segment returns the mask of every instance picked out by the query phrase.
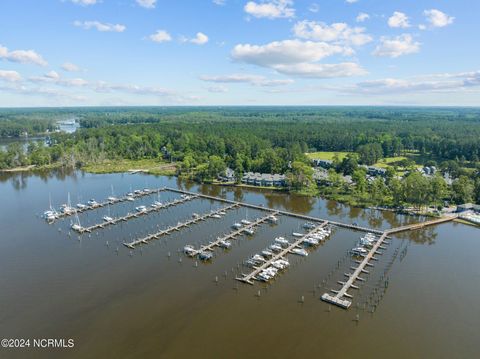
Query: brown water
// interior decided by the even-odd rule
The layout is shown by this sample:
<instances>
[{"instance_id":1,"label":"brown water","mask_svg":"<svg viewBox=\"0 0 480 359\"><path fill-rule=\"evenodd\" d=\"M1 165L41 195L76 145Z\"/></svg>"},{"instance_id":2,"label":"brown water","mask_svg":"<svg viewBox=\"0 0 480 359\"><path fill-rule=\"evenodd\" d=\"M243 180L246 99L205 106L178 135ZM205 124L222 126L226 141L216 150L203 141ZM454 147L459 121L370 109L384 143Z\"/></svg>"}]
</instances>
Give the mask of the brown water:
<instances>
[{"instance_id":1,"label":"brown water","mask_svg":"<svg viewBox=\"0 0 480 359\"><path fill-rule=\"evenodd\" d=\"M183 184L172 178L137 175L92 175L75 172L38 175L24 174L0 177L0 338L73 338L76 344L73 349L0 349L0 358L282 358L311 357L466 358L477 357L480 350L477 333L480 326L480 314L476 306L480 293L480 271L478 263L480 237L478 229L460 224L450 223L394 238L359 291L350 291L355 296L352 308L347 311L330 306L319 299L326 290L339 287L337 283L352 264L348 253L361 234L338 228L329 240L304 258L290 256L291 267L271 284L246 285L234 280L236 274L249 270L239 264L272 242L274 237L301 230L303 221L282 216L277 226L262 225L254 236L237 240L230 251L217 250L212 263L195 266L195 262L177 251L185 245L205 243L230 230L231 223L246 217L253 219L261 215L260 211L241 209L230 211L223 220L211 219L131 252L120 243L191 217L192 212L202 213L221 207L221 203L197 199L175 207L81 237L69 232L70 218L48 226L39 216L48 207L49 193L56 207L66 202L68 192L73 204L93 198L102 199L110 195L112 184L118 196L134 188L170 186L350 223L386 228L421 219L396 215L389 212L366 211L323 200L271 192ZM79 218L83 225L99 222L104 214L119 215L132 211L135 205L153 203L154 196L131 203L120 204L83 214ZM178 193L161 193L161 202L178 197Z\"/></svg>"}]
</instances>

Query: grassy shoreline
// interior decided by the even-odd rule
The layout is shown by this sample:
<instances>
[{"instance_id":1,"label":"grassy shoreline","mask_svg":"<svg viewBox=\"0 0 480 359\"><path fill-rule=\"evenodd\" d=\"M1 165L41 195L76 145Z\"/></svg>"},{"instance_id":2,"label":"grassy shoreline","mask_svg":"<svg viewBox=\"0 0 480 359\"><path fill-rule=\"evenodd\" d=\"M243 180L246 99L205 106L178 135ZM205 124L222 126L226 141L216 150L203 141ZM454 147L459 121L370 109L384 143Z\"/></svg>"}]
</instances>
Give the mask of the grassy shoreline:
<instances>
[{"instance_id":1,"label":"grassy shoreline","mask_svg":"<svg viewBox=\"0 0 480 359\"><path fill-rule=\"evenodd\" d=\"M132 160L121 159L117 160L110 160L97 163L89 163L83 166L81 169L87 172L96 174L117 173L137 171L157 175L171 176L176 174L177 167L175 163L169 163L152 159Z\"/></svg>"}]
</instances>

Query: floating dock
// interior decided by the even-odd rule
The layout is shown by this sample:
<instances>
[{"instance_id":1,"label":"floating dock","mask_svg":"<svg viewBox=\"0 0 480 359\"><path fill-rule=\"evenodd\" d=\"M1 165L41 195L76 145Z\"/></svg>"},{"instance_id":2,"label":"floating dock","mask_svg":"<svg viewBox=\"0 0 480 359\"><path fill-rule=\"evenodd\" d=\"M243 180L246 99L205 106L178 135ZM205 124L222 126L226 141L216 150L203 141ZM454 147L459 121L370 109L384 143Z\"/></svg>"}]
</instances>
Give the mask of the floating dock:
<instances>
[{"instance_id":1,"label":"floating dock","mask_svg":"<svg viewBox=\"0 0 480 359\"><path fill-rule=\"evenodd\" d=\"M273 262L284 257L284 256L292 252L290 251L297 247L301 247L300 244L303 243L304 239L316 232L320 229L324 227L329 223L326 221L312 229L307 233L300 237L292 243L285 248L280 252L274 255L268 260L260 266L254 268L254 270L250 273L236 278L237 280L253 285L257 275L265 269L272 265Z\"/></svg>"},{"instance_id":2,"label":"floating dock","mask_svg":"<svg viewBox=\"0 0 480 359\"><path fill-rule=\"evenodd\" d=\"M133 249L140 245L147 244L149 241L158 239L164 235L168 235L173 232L181 230L181 229L205 220L221 213L222 212L233 209L238 207L237 203L221 208L215 211L212 211L206 214L198 216L192 219L185 222L179 222L176 226L171 226L165 229L155 233L128 243L123 243L123 245L131 249Z\"/></svg>"},{"instance_id":3,"label":"floating dock","mask_svg":"<svg viewBox=\"0 0 480 359\"><path fill-rule=\"evenodd\" d=\"M166 203L159 206L146 208L144 211L140 211L133 213L129 213L124 216L114 218L111 220L100 223L87 227L78 227L72 229L81 234L86 232L89 233L95 230L104 228L111 225L114 225L120 222L125 222L131 219L140 217L146 215L150 213L155 212L187 202L193 200L199 196L187 196L183 198L174 200Z\"/></svg>"},{"instance_id":4,"label":"floating dock","mask_svg":"<svg viewBox=\"0 0 480 359\"><path fill-rule=\"evenodd\" d=\"M211 242L205 245L200 246L199 250L194 250L190 252L190 256L193 257L204 251L209 251L218 246L223 241L233 239L238 236L244 234L246 230L251 229L269 220L272 215L279 214L275 211L274 213L260 218L256 220L250 224L246 225L241 228L230 233L224 236L219 237L213 242Z\"/></svg>"},{"instance_id":5,"label":"floating dock","mask_svg":"<svg viewBox=\"0 0 480 359\"><path fill-rule=\"evenodd\" d=\"M56 215L57 219L59 219L71 216L92 210L104 207L108 205L111 205L123 202L128 201L128 198L131 197L135 199L140 198L145 196L149 196L153 194L157 194L161 192L169 190L165 187L161 188L155 189L149 189L147 193L143 191L139 193L134 193L132 196L125 196L117 198L114 200L109 200L102 202L98 203L95 205L87 205L83 208L72 208L72 210L68 212L61 212Z\"/></svg>"}]
</instances>

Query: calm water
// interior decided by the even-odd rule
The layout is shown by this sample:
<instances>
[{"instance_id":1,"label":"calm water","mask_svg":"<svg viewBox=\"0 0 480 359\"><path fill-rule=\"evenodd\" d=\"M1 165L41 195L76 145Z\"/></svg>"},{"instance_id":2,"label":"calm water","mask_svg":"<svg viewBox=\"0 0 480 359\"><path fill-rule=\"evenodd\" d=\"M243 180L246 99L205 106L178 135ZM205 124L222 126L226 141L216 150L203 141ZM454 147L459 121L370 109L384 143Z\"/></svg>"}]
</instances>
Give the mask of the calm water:
<instances>
[{"instance_id":1,"label":"calm water","mask_svg":"<svg viewBox=\"0 0 480 359\"><path fill-rule=\"evenodd\" d=\"M177 251L185 245L205 243L230 230L231 223L246 217L253 219L263 214L259 211L240 209L231 211L221 220L212 219L132 251L122 246L123 242L189 218L193 212L202 213L221 207L221 203L197 199L175 207L81 237L69 232L70 218L48 225L39 217L48 206L49 193L56 207L66 202L68 192L73 204L93 198L99 200L111 195L111 185L118 196L134 188L170 186L341 221L386 228L421 219L346 207L334 202L277 193L183 184L172 178L137 175L92 175L76 172L39 175L24 174L0 177L0 338L74 338L74 349L0 349L0 358L278 358L311 357L466 358L477 357L479 351L478 332L480 317L476 304L480 295L480 270L478 264L480 245L479 229L452 223L394 238L360 290L350 292L355 296L352 308L347 311L327 305L318 299L327 289L340 287L336 284L353 263L347 254L361 234L337 228L331 238L305 258L290 256L291 267L270 285L248 286L234 280L235 274L248 271L240 263L272 242L276 235L290 236L292 231L299 231L303 221L282 216L277 226L262 225L254 236L239 238L230 251L217 250L213 263L195 266L195 262ZM152 203L157 197L153 196L135 202L116 205L83 214L79 218L83 225L97 223L105 213L115 216L132 211L135 205ZM178 198L178 194L165 192L160 195L161 202Z\"/></svg>"}]
</instances>

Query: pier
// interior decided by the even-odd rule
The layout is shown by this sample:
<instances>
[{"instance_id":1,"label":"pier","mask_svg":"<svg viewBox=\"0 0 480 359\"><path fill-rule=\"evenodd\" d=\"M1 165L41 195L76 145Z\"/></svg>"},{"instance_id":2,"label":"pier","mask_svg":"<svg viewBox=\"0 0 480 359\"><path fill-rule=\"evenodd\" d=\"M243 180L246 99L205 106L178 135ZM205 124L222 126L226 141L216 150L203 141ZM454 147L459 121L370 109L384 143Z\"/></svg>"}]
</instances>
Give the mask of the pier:
<instances>
[{"instance_id":1,"label":"pier","mask_svg":"<svg viewBox=\"0 0 480 359\"><path fill-rule=\"evenodd\" d=\"M421 229L425 227L452 221L458 218L458 215L454 214L456 215L451 215L435 219L417 223L407 225L390 229L385 231L389 234L393 234L411 230L416 230Z\"/></svg>"},{"instance_id":2,"label":"pier","mask_svg":"<svg viewBox=\"0 0 480 359\"><path fill-rule=\"evenodd\" d=\"M169 190L165 187L161 188L146 191L142 191L139 193L134 193L130 196L125 195L125 196L117 198L114 200L107 200L103 202L98 203L94 205L86 205L82 208L71 208L71 210L67 212L61 212L56 214L56 218L59 219L71 216L92 210L119 203L127 201L130 197L136 199L158 193Z\"/></svg>"},{"instance_id":3,"label":"pier","mask_svg":"<svg viewBox=\"0 0 480 359\"><path fill-rule=\"evenodd\" d=\"M222 212L238 207L238 204L233 204L208 213L203 215L198 216L192 219L185 222L179 222L176 226L171 226L165 229L155 233L128 243L123 243L123 245L131 249L133 249L139 245L146 244L152 240L156 240L165 235L169 235L171 233L175 231L180 231L181 229L205 220L221 213Z\"/></svg>"},{"instance_id":4,"label":"pier","mask_svg":"<svg viewBox=\"0 0 480 359\"><path fill-rule=\"evenodd\" d=\"M348 229L365 232L369 232L381 235L383 231L351 224L333 221L311 216L275 209L270 208L259 205L250 204L248 203L235 201L222 198L202 194L194 192L186 191L173 188L167 188L167 190L174 192L190 195L196 195L201 198L218 201L231 204L235 204L239 206L265 211L269 212L292 217L302 219L313 222L320 223L328 222L327 224Z\"/></svg>"},{"instance_id":5,"label":"pier","mask_svg":"<svg viewBox=\"0 0 480 359\"><path fill-rule=\"evenodd\" d=\"M275 211L274 213L260 218L249 224L224 236L220 236L216 240L205 245L200 246L198 250L191 251L189 255L193 257L204 251L208 251L213 249L213 248L218 246L223 241L233 239L238 236L244 234L246 229L251 229L267 221L273 215L279 214Z\"/></svg>"},{"instance_id":6,"label":"pier","mask_svg":"<svg viewBox=\"0 0 480 359\"><path fill-rule=\"evenodd\" d=\"M311 230L307 233L290 244L280 252L274 255L268 260L260 266L254 268L254 270L250 273L236 278L237 280L253 285L257 275L265 269L272 265L273 262L284 257L286 255L290 253L292 249L296 247L300 247L300 245L304 240L306 238L312 234L316 232L321 228L325 227L329 223L326 221Z\"/></svg>"},{"instance_id":7,"label":"pier","mask_svg":"<svg viewBox=\"0 0 480 359\"><path fill-rule=\"evenodd\" d=\"M86 232L89 233L93 231L98 229L102 229L108 226L117 224L121 222L125 222L131 219L140 217L148 214L152 212L156 212L171 207L190 201L198 197L198 196L191 195L180 199L176 199L170 202L157 206L148 208L143 211L133 213L129 213L124 216L113 218L112 220L106 221L87 227L81 227L83 226L72 228L77 232L81 234Z\"/></svg>"}]
</instances>

